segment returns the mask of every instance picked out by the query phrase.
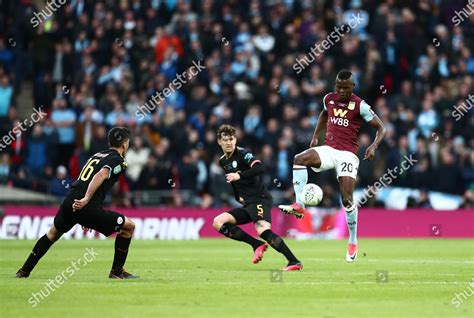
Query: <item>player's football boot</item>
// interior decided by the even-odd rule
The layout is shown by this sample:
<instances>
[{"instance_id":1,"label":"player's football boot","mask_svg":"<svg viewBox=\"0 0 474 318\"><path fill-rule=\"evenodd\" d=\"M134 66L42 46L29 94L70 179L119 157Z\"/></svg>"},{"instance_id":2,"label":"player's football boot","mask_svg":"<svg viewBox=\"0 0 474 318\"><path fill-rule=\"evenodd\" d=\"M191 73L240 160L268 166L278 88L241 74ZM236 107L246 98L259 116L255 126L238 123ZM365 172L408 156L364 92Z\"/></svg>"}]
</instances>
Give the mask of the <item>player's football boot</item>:
<instances>
[{"instance_id":1,"label":"player's football boot","mask_svg":"<svg viewBox=\"0 0 474 318\"><path fill-rule=\"evenodd\" d=\"M300 262L290 262L281 270L286 271L299 271L303 269L303 264Z\"/></svg>"},{"instance_id":2,"label":"player's football boot","mask_svg":"<svg viewBox=\"0 0 474 318\"><path fill-rule=\"evenodd\" d=\"M123 269L115 269L110 272L109 277L109 278L114 279L135 279L140 277L130 273L126 270L122 268Z\"/></svg>"},{"instance_id":3,"label":"player's football boot","mask_svg":"<svg viewBox=\"0 0 474 318\"><path fill-rule=\"evenodd\" d=\"M357 256L357 250L358 248L357 243L349 243L348 246L346 256L346 261L349 262L353 262L356 260Z\"/></svg>"},{"instance_id":4,"label":"player's football boot","mask_svg":"<svg viewBox=\"0 0 474 318\"><path fill-rule=\"evenodd\" d=\"M26 272L21 269L19 269L17 273L15 275L16 278L28 278L30 274L31 273Z\"/></svg>"},{"instance_id":5,"label":"player's football boot","mask_svg":"<svg viewBox=\"0 0 474 318\"><path fill-rule=\"evenodd\" d=\"M294 215L297 218L303 218L304 216L305 208L304 208L299 204L296 202L291 205L280 205L278 206L281 211L285 213L290 215Z\"/></svg>"},{"instance_id":6,"label":"player's football boot","mask_svg":"<svg viewBox=\"0 0 474 318\"><path fill-rule=\"evenodd\" d=\"M259 263L262 259L264 254L268 247L268 245L267 243L263 243L263 244L259 246L259 247L255 249L253 258L252 262L255 264Z\"/></svg>"}]
</instances>

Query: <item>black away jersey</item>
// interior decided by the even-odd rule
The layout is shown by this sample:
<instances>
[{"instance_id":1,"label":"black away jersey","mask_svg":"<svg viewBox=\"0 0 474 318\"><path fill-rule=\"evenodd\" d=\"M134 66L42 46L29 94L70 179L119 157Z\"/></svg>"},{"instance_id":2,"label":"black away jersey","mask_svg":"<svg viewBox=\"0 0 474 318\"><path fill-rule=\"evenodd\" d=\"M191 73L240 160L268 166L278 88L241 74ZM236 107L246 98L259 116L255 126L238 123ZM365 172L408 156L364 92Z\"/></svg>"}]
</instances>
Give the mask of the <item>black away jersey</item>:
<instances>
[{"instance_id":1,"label":"black away jersey","mask_svg":"<svg viewBox=\"0 0 474 318\"><path fill-rule=\"evenodd\" d=\"M246 203L263 197L270 197L270 194L261 180L259 175L251 178L242 178L237 181L232 182L231 184L233 188L235 196L238 202L240 196ZM224 154L220 159L219 164L224 170L225 174L248 170L257 162L259 162L250 151L240 147L236 147L236 148L232 155L227 159Z\"/></svg>"},{"instance_id":2,"label":"black away jersey","mask_svg":"<svg viewBox=\"0 0 474 318\"><path fill-rule=\"evenodd\" d=\"M127 165L122 156L114 149L108 149L97 153L90 157L82 169L78 178L74 183L68 197L74 199L79 199L83 198L92 179L96 173L105 167L109 170L109 176L95 192L88 205L98 206L102 206L106 194L118 179L121 173L126 169Z\"/></svg>"}]
</instances>

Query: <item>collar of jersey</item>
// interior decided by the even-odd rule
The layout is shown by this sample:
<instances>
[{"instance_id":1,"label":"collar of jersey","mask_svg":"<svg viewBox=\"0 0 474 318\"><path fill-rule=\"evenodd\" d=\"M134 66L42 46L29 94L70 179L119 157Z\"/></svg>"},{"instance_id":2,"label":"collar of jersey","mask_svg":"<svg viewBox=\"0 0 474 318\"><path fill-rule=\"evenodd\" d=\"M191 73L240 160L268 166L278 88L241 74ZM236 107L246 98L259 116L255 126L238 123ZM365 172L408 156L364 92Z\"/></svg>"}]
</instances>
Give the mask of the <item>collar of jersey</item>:
<instances>
[{"instance_id":1,"label":"collar of jersey","mask_svg":"<svg viewBox=\"0 0 474 318\"><path fill-rule=\"evenodd\" d=\"M116 153L120 155L118 156L121 156L123 159L123 155L119 153L116 149L110 148L108 149L116 152L118 152Z\"/></svg>"},{"instance_id":2,"label":"collar of jersey","mask_svg":"<svg viewBox=\"0 0 474 318\"><path fill-rule=\"evenodd\" d=\"M224 155L226 159L227 159L231 158L237 148L237 145L232 152L228 158L226 154L224 151Z\"/></svg>"}]
</instances>

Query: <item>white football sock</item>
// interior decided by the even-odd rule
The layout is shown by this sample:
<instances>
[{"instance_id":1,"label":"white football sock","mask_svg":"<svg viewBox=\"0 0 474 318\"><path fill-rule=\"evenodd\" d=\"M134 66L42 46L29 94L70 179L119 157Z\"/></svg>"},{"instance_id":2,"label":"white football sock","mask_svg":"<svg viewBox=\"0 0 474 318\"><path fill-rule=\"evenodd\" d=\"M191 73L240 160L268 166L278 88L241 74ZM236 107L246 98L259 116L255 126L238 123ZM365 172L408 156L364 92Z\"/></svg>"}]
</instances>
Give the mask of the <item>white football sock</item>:
<instances>
[{"instance_id":1,"label":"white football sock","mask_svg":"<svg viewBox=\"0 0 474 318\"><path fill-rule=\"evenodd\" d=\"M346 219L347 225L349 232L349 243L357 243L357 222L358 212L358 208L356 205L350 209L345 209L346 211Z\"/></svg>"},{"instance_id":2,"label":"white football sock","mask_svg":"<svg viewBox=\"0 0 474 318\"><path fill-rule=\"evenodd\" d=\"M307 184L308 178L308 174L306 166L297 165L293 165L293 186L297 203L301 205L304 209L305 205L302 199L301 195L301 191L303 187Z\"/></svg>"}]
</instances>

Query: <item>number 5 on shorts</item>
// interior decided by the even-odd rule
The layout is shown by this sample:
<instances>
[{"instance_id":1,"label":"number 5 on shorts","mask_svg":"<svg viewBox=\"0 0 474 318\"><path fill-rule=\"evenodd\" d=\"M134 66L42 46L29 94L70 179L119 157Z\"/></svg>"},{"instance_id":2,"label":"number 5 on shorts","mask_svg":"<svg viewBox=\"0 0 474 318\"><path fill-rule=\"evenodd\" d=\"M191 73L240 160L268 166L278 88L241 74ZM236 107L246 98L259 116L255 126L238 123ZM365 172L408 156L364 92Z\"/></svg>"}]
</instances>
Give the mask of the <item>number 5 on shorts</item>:
<instances>
[{"instance_id":1,"label":"number 5 on shorts","mask_svg":"<svg viewBox=\"0 0 474 318\"><path fill-rule=\"evenodd\" d=\"M259 204L256 206L258 211L257 214L259 217L263 217L264 212L262 204Z\"/></svg>"}]
</instances>

